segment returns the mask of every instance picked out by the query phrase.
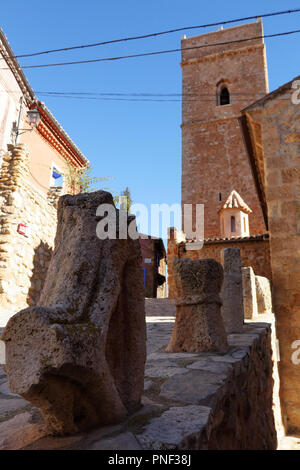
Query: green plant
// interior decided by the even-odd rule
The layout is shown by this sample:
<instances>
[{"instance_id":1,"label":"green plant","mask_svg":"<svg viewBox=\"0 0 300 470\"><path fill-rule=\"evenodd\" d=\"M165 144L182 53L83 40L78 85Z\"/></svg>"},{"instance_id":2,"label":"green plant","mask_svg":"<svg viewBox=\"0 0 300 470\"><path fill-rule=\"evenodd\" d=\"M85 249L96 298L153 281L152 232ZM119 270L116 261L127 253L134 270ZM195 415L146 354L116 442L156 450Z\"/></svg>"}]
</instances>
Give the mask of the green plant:
<instances>
[{"instance_id":1,"label":"green plant","mask_svg":"<svg viewBox=\"0 0 300 470\"><path fill-rule=\"evenodd\" d=\"M129 214L131 209L131 208L133 201L132 201L130 189L127 187L122 191L120 196L115 196L114 199L115 204L119 203L120 207L120 209L125 209Z\"/></svg>"},{"instance_id":2,"label":"green plant","mask_svg":"<svg viewBox=\"0 0 300 470\"><path fill-rule=\"evenodd\" d=\"M74 167L71 163L66 160L67 169L67 173L61 173L69 189L72 194L89 192L93 192L99 190L99 189L96 185L101 182L111 180L111 177L91 177L90 174L93 169L89 166L82 168L78 168ZM104 187L100 189L108 190L108 187Z\"/></svg>"}]
</instances>

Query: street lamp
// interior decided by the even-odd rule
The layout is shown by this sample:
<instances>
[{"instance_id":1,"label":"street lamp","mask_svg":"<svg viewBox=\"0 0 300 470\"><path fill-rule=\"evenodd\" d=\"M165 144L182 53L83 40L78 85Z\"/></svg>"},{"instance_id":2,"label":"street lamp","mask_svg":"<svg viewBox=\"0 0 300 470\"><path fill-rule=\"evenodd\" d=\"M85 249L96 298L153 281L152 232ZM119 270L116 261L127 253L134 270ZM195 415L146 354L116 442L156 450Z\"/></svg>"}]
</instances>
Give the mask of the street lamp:
<instances>
[{"instance_id":1,"label":"street lamp","mask_svg":"<svg viewBox=\"0 0 300 470\"><path fill-rule=\"evenodd\" d=\"M22 112L23 104L23 95L20 99L20 107L19 111L18 122L14 122L13 127L13 133L15 136L15 145L17 145L19 135L23 134L23 133L32 131L32 130L37 128L41 120L41 116L37 108L32 109L27 111L27 115L30 126L30 129L20 129L21 116Z\"/></svg>"},{"instance_id":2,"label":"street lamp","mask_svg":"<svg viewBox=\"0 0 300 470\"><path fill-rule=\"evenodd\" d=\"M39 112L35 107L35 109L27 111L27 115L31 128L30 130L37 128L41 120L41 117Z\"/></svg>"}]
</instances>

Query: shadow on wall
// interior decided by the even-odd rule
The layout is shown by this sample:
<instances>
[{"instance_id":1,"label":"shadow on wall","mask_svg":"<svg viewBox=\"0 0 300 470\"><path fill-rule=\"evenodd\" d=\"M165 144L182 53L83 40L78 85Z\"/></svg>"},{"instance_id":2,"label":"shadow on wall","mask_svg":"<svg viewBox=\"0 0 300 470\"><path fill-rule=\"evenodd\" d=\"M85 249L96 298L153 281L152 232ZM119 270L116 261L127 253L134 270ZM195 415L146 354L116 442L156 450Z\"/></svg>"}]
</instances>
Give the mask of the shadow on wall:
<instances>
[{"instance_id":1,"label":"shadow on wall","mask_svg":"<svg viewBox=\"0 0 300 470\"><path fill-rule=\"evenodd\" d=\"M40 296L41 292L43 288L51 258L53 250L48 244L41 241L35 250L33 261L33 271L31 279L31 285L28 291L28 295L27 300L29 306L34 306L38 303Z\"/></svg>"}]
</instances>

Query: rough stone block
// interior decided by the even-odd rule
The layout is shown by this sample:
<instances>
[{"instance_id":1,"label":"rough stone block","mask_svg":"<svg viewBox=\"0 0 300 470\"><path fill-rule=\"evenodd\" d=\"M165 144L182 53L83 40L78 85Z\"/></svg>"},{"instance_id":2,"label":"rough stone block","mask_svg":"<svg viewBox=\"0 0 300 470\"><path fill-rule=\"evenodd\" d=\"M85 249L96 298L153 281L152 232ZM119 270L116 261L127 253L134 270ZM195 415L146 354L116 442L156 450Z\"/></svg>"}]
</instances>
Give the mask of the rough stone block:
<instances>
[{"instance_id":1,"label":"rough stone block","mask_svg":"<svg viewBox=\"0 0 300 470\"><path fill-rule=\"evenodd\" d=\"M243 267L242 270L243 292L244 316L246 319L250 319L254 318L258 315L256 290L255 275L252 267Z\"/></svg>"},{"instance_id":2,"label":"rough stone block","mask_svg":"<svg viewBox=\"0 0 300 470\"><path fill-rule=\"evenodd\" d=\"M241 333L243 329L244 317L243 295L242 276L242 271L240 249L238 248L225 248L222 253L224 272L224 278L221 292L221 296L223 303L221 310L222 317L227 334L236 333Z\"/></svg>"},{"instance_id":3,"label":"rough stone block","mask_svg":"<svg viewBox=\"0 0 300 470\"><path fill-rule=\"evenodd\" d=\"M270 282L268 278L260 276L256 276L255 275L257 304L258 314L265 314L272 313L272 295Z\"/></svg>"},{"instance_id":4,"label":"rough stone block","mask_svg":"<svg viewBox=\"0 0 300 470\"><path fill-rule=\"evenodd\" d=\"M40 409L51 433L55 434L69 434L92 426L119 422L139 407L143 390L146 349L144 291L139 241L130 239L100 240L96 234L96 227L99 220L95 213L100 204L113 204L112 195L103 191L75 196L66 195L60 199L58 210L58 224L54 251L38 306L22 310L10 319L2 336L6 344L6 367L11 391L20 395Z\"/></svg>"},{"instance_id":5,"label":"rough stone block","mask_svg":"<svg viewBox=\"0 0 300 470\"><path fill-rule=\"evenodd\" d=\"M166 350L170 352L192 352L214 351L225 353L228 349L228 345L224 326L221 315L220 308L222 303L219 295L223 279L223 269L221 264L212 259L197 260L181 259L177 259L173 265L177 291L181 297L176 299L176 319L170 342Z\"/></svg>"}]
</instances>

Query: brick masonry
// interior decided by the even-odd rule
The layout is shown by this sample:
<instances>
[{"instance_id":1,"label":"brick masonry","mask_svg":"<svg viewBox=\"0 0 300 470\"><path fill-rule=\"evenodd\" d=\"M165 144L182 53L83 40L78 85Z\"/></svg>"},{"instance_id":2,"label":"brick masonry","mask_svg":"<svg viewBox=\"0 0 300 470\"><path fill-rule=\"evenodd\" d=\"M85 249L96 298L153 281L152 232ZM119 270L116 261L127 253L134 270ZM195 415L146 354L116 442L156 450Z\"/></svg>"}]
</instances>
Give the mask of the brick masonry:
<instances>
[{"instance_id":1,"label":"brick masonry","mask_svg":"<svg viewBox=\"0 0 300 470\"><path fill-rule=\"evenodd\" d=\"M265 47L262 39L211 47L202 47L206 44L211 44L261 36L263 34L261 21L252 23L182 40L182 91L183 95L182 108L182 204L195 204L203 203L205 207L205 237L220 237L220 225L218 213L233 188L238 192L253 211L249 218L250 234L265 233L265 228L261 210L243 143L241 132L237 118L244 107L261 97L268 91ZM218 85L222 82L226 84L231 96L230 105L216 106ZM184 48L200 47L201 48L184 51Z\"/></svg>"}]
</instances>

